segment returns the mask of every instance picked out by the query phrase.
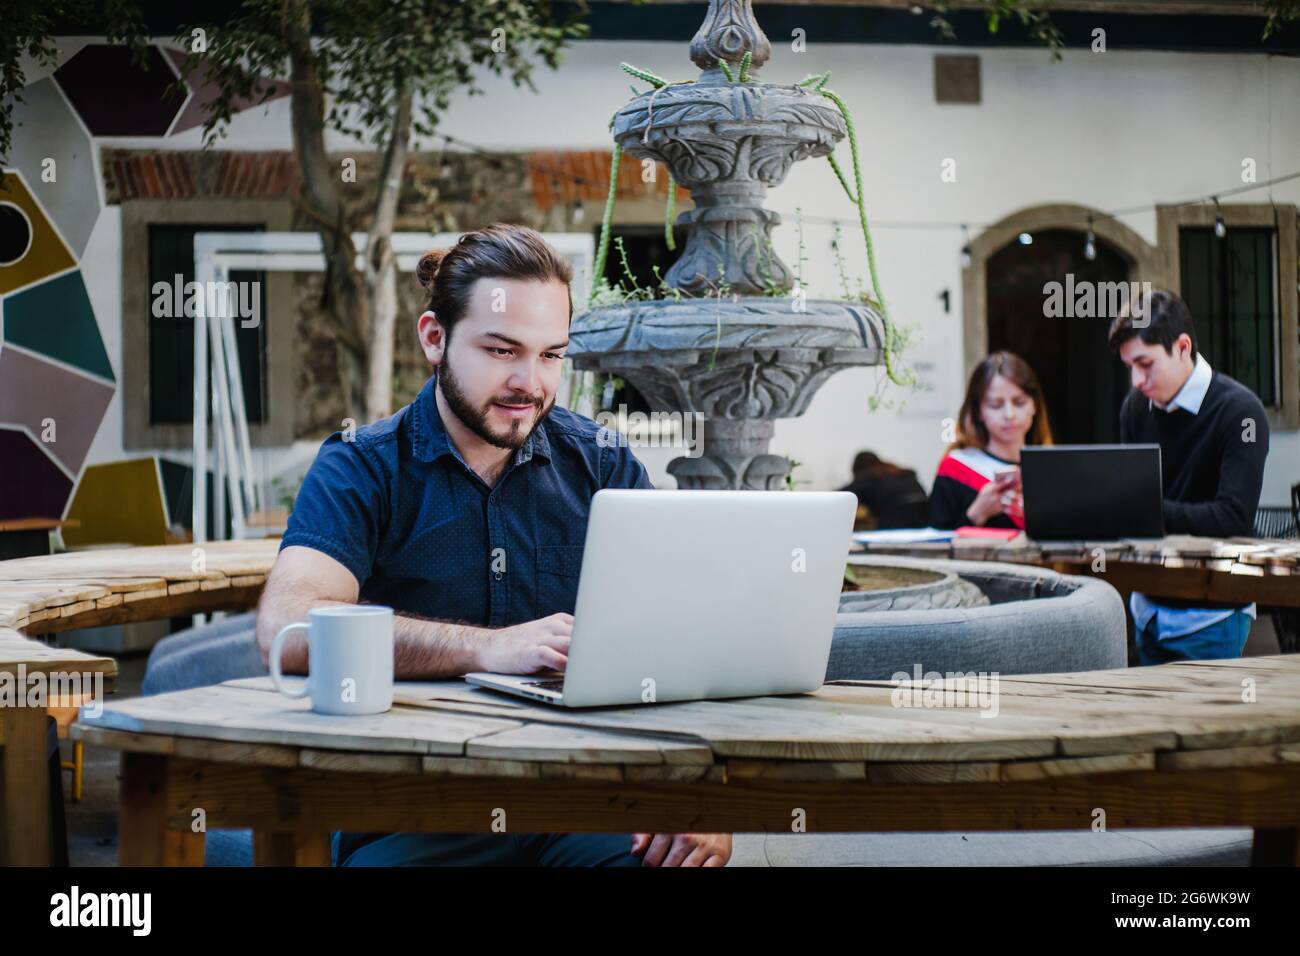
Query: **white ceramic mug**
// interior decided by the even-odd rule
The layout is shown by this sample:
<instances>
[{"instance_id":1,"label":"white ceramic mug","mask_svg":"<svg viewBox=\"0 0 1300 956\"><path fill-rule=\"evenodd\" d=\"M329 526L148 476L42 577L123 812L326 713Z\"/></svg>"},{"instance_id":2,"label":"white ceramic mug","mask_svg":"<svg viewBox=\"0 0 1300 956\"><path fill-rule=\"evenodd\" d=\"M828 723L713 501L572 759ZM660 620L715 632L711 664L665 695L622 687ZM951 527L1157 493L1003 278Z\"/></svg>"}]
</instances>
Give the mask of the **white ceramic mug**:
<instances>
[{"instance_id":1,"label":"white ceramic mug","mask_svg":"<svg viewBox=\"0 0 1300 956\"><path fill-rule=\"evenodd\" d=\"M270 674L277 690L295 700L311 695L312 710L318 713L340 715L362 715L383 713L391 708L393 699L394 667L393 610L389 607L372 605L340 605L315 608L309 612L309 622L295 622L284 627L275 636L269 655ZM281 656L285 639L295 629L307 630L309 676L300 691L293 691L284 683L281 665Z\"/></svg>"}]
</instances>

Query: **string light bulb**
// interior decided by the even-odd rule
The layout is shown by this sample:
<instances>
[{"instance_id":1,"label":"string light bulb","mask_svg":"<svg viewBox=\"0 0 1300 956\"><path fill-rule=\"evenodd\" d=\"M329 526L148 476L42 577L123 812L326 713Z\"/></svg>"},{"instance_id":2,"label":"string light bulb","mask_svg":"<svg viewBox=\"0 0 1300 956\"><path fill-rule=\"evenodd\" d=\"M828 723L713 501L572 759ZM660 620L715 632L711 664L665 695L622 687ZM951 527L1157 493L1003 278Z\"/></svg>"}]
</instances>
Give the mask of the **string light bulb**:
<instances>
[{"instance_id":1,"label":"string light bulb","mask_svg":"<svg viewBox=\"0 0 1300 956\"><path fill-rule=\"evenodd\" d=\"M963 269L970 268L972 261L972 254L969 241L968 228L965 224L961 225L963 240L963 245L961 251L961 263Z\"/></svg>"},{"instance_id":2,"label":"string light bulb","mask_svg":"<svg viewBox=\"0 0 1300 956\"><path fill-rule=\"evenodd\" d=\"M1084 250L1085 259L1089 261L1095 261L1097 255L1096 240L1095 234L1093 230L1093 219L1090 215L1088 218L1088 229L1086 234Z\"/></svg>"},{"instance_id":3,"label":"string light bulb","mask_svg":"<svg viewBox=\"0 0 1300 956\"><path fill-rule=\"evenodd\" d=\"M1222 239L1226 236L1226 225L1222 215L1219 201L1217 197L1211 197L1214 201L1216 213L1214 228L1214 233L1217 238Z\"/></svg>"}]
</instances>

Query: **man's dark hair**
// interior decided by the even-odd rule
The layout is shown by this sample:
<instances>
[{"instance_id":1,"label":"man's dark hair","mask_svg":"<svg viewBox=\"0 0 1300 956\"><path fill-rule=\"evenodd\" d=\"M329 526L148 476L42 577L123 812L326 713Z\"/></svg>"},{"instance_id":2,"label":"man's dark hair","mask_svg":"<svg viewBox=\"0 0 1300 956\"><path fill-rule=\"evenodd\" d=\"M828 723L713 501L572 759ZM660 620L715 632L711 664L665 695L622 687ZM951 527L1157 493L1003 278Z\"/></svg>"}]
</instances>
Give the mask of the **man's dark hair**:
<instances>
[{"instance_id":1,"label":"man's dark hair","mask_svg":"<svg viewBox=\"0 0 1300 956\"><path fill-rule=\"evenodd\" d=\"M561 282L567 289L573 277L572 267L539 233L529 227L503 223L494 223L481 229L462 234L451 249L436 249L425 253L417 263L417 278L428 293L425 309L434 313L449 338L451 329L465 313L476 279L494 278ZM568 316L572 319L573 307L570 295Z\"/></svg>"},{"instance_id":2,"label":"man's dark hair","mask_svg":"<svg viewBox=\"0 0 1300 956\"><path fill-rule=\"evenodd\" d=\"M1155 290L1137 302L1139 315L1133 316L1134 299L1128 301L1110 327L1108 336L1110 347L1117 352L1124 343L1137 336L1146 344L1160 344L1169 354L1181 334L1187 334L1191 340L1193 357L1197 351L1196 337L1193 320L1186 304L1178 295L1166 290Z\"/></svg>"}]
</instances>

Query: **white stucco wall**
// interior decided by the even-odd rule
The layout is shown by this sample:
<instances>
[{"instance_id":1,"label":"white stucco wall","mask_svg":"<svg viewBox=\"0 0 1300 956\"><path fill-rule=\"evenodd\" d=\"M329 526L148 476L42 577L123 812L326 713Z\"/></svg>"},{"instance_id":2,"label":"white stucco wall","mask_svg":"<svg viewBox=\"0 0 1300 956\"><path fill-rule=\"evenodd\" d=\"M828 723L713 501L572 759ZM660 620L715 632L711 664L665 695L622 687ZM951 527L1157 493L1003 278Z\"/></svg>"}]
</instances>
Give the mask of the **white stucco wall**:
<instances>
[{"instance_id":1,"label":"white stucco wall","mask_svg":"<svg viewBox=\"0 0 1300 956\"><path fill-rule=\"evenodd\" d=\"M774 57L761 74L766 82L792 82L824 69L853 110L865 160L865 193L884 291L896 320L919 328L919 342L906 358L929 366L934 391L910 396L893 389L887 397L907 400L904 408L869 412L867 401L878 371L842 372L822 387L804 417L778 423L772 449L804 463L795 476L817 489L846 482L853 453L866 447L917 470L927 485L942 451L941 420L955 413L963 387L959 229L903 227L900 222L971 223L971 233L1019 209L1049 202L1069 202L1104 210L1166 203L1225 191L1240 184L1241 160L1253 157L1260 181L1300 170L1300 61L1266 56L1071 51L1057 64L1040 50L981 50L983 99L979 106L936 105L933 94L932 47L824 45L811 36L807 53L794 54L774 36ZM504 150L609 148L608 118L631 94L618 62L627 61L675 80L696 75L681 43L588 42L575 45L559 72L537 69L538 96L489 75L484 96L457 99L441 123L444 132L486 148ZM865 280L868 270L854 211L823 160L797 164L785 184L771 193L768 207L790 215L775 236L779 253L793 266L798 256L792 210L802 206L811 290L833 295L837 282L829 249L832 227L809 220L837 216L844 222L849 270ZM82 266L115 368L122 368L117 210L109 208L95 228ZM282 100L237 116L222 148L289 149L289 104ZM1282 504L1290 484L1300 480L1300 432L1274 432L1262 503ZM121 457L121 405L116 398L92 451L92 461ZM1300 203L1300 180L1238 196L1237 201ZM165 141L113 140L112 144L195 149L198 130ZM1156 242L1154 211L1122 217L1150 243ZM672 453L648 448L642 456L659 483L672 486L662 469ZM957 182L940 182L941 161L957 161ZM952 310L945 314L939 296L949 290Z\"/></svg>"}]
</instances>

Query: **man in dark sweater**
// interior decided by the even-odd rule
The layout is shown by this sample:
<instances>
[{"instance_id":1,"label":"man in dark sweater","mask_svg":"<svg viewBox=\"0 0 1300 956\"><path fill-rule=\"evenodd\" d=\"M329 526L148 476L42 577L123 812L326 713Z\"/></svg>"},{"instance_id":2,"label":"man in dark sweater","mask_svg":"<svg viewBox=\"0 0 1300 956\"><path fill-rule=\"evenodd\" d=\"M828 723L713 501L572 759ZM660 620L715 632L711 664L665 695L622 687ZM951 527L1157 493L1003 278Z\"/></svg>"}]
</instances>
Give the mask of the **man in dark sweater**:
<instances>
[{"instance_id":1,"label":"man in dark sweater","mask_svg":"<svg viewBox=\"0 0 1300 956\"><path fill-rule=\"evenodd\" d=\"M1132 389L1120 411L1121 440L1126 443L1158 443L1161 447L1165 532L1221 537L1250 535L1260 494L1269 440L1266 412L1257 396L1235 380L1217 371L1197 352L1194 327L1188 308L1178 296L1161 289L1132 304L1111 325L1109 341L1131 372ZM1142 665L1174 660L1237 657L1244 647L1256 609L1254 603L1245 607L1214 607L1162 598L1160 604L1135 591L1130 600Z\"/></svg>"}]
</instances>

